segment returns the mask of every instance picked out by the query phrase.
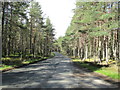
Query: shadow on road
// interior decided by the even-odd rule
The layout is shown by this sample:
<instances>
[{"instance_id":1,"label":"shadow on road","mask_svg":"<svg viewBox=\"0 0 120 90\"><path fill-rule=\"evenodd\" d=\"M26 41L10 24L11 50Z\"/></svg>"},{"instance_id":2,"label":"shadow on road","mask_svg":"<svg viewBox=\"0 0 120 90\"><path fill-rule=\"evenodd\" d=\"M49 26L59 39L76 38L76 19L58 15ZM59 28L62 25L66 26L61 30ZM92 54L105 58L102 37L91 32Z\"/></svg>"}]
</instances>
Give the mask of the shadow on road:
<instances>
[{"instance_id":1,"label":"shadow on road","mask_svg":"<svg viewBox=\"0 0 120 90\"><path fill-rule=\"evenodd\" d=\"M29 65L22 68L15 69L7 72L4 72L2 78L3 84L2 88L114 88L115 86L100 79L100 78L94 76L93 77L91 73L83 70L84 69L79 69L74 66L70 61L70 59L58 53L54 53L56 54L54 58L48 59L44 61L39 62L34 64Z\"/></svg>"}]
</instances>

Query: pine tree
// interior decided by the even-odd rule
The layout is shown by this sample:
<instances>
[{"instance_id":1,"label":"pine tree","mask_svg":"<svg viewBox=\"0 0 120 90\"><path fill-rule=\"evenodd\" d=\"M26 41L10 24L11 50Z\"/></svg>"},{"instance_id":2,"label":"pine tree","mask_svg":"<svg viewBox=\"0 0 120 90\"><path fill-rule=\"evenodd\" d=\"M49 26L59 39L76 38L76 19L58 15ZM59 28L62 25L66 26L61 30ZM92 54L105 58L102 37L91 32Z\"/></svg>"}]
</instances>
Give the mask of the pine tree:
<instances>
[{"instance_id":1,"label":"pine tree","mask_svg":"<svg viewBox=\"0 0 120 90\"><path fill-rule=\"evenodd\" d=\"M68 55L80 58L83 60L94 58L94 62L96 62L100 63L105 60L108 65L109 59L112 59L117 60L119 54L118 53L119 46L118 41L119 40L118 37L119 37L118 32L118 21L117 16L118 18L117 9L117 2L81 2L77 1L76 4L76 8L74 11L75 14L74 15L72 19L71 23L66 32L66 34L64 38L63 36L62 47L64 50Z\"/></svg>"}]
</instances>

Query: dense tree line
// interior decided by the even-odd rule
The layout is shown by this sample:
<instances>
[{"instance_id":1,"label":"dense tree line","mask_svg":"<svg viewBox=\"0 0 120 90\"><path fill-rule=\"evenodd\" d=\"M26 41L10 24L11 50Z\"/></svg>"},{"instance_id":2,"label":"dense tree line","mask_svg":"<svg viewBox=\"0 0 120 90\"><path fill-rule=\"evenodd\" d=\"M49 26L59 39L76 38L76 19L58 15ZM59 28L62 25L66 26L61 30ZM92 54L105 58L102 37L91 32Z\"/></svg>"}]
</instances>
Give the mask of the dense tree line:
<instances>
[{"instance_id":1,"label":"dense tree line","mask_svg":"<svg viewBox=\"0 0 120 90\"><path fill-rule=\"evenodd\" d=\"M118 27L119 12L118 11L118 2L81 2L77 1L76 3L76 7L74 11L74 15L72 19L71 23L66 32L66 34L64 37L60 37L58 40L60 43L62 49L66 54L70 56L74 56L75 58L79 58L82 60L84 60L92 58L94 59L94 62L96 62L100 63L105 60L108 65L109 60L120 60L120 52L119 54L120 48L120 31Z\"/></svg>"},{"instance_id":2,"label":"dense tree line","mask_svg":"<svg viewBox=\"0 0 120 90\"><path fill-rule=\"evenodd\" d=\"M38 2L2 2L2 57L8 57L17 55L21 57L25 57L30 56L30 55L34 57L41 56L46 57L50 56L52 51L54 38L54 29L49 18L46 19L46 22L44 22L44 18L42 14L43 13L41 9L41 7Z\"/></svg>"}]
</instances>

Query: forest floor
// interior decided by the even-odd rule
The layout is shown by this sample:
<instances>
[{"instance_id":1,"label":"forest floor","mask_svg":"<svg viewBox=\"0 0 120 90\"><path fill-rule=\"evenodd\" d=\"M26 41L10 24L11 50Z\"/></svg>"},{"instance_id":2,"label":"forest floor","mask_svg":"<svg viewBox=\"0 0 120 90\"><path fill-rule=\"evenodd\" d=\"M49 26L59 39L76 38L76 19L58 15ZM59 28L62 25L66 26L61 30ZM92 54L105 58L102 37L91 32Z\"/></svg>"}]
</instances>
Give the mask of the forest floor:
<instances>
[{"instance_id":1,"label":"forest floor","mask_svg":"<svg viewBox=\"0 0 120 90\"><path fill-rule=\"evenodd\" d=\"M12 88L48 88L97 88L101 89L106 88L118 88L118 85L116 84L114 84L104 80L104 78L100 77L101 76L95 74L94 72L90 72L90 71L83 68L79 68L74 65L71 61L71 59L59 53L55 53L55 57L42 61L19 68L18 68L8 71L2 73L2 86L0 86L0 88L3 88L3 90L6 88L9 88L5 90Z\"/></svg>"}]
</instances>

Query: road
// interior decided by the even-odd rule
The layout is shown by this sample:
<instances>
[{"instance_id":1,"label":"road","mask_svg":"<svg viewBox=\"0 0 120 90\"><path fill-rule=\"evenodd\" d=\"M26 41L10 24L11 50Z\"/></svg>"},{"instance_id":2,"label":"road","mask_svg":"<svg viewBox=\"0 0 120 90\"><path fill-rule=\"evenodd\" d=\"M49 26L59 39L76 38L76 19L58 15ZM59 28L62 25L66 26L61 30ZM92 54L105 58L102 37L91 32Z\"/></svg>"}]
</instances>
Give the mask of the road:
<instances>
[{"instance_id":1,"label":"road","mask_svg":"<svg viewBox=\"0 0 120 90\"><path fill-rule=\"evenodd\" d=\"M34 64L31 64L27 66L20 68L19 68L5 72L2 75L2 80L3 86L2 84L1 88L115 88L116 86L110 83L103 80L99 77L94 76L94 75L89 72L82 70L84 69L79 69L72 64L71 60L67 56L63 56L63 55L59 53L55 53L55 57L42 61L39 62Z\"/></svg>"}]
</instances>

